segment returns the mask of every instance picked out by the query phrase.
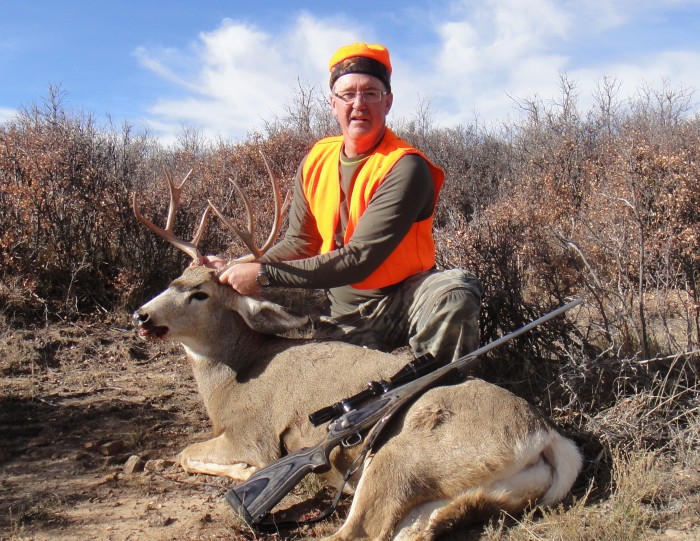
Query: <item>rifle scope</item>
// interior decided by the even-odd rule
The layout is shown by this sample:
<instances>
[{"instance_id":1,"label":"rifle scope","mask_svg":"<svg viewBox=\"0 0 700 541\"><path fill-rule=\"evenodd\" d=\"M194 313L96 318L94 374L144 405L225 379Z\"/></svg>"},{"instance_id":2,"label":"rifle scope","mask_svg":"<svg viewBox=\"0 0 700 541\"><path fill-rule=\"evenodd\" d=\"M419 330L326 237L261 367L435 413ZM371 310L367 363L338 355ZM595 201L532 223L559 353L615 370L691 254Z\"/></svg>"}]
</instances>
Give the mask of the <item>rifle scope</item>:
<instances>
[{"instance_id":1,"label":"rifle scope","mask_svg":"<svg viewBox=\"0 0 700 541\"><path fill-rule=\"evenodd\" d=\"M312 425L318 426L354 409L363 402L371 398L378 396L399 386L414 380L446 364L437 361L429 352L409 362L395 374L387 380L371 381L367 384L367 389L310 414L309 419Z\"/></svg>"}]
</instances>

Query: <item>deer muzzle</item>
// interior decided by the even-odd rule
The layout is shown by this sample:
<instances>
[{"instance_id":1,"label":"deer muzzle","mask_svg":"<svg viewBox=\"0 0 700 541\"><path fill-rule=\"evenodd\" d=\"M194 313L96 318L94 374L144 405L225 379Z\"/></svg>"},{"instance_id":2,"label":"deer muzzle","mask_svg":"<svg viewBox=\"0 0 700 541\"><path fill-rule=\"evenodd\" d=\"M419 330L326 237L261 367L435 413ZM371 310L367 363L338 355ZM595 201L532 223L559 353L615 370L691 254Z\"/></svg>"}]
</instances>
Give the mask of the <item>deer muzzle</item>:
<instances>
[{"instance_id":1,"label":"deer muzzle","mask_svg":"<svg viewBox=\"0 0 700 541\"><path fill-rule=\"evenodd\" d=\"M132 314L132 318L134 322L138 327L138 334L143 338L149 340L157 340L165 338L169 330L168 326L162 326L154 325L148 313L142 310L138 310Z\"/></svg>"}]
</instances>

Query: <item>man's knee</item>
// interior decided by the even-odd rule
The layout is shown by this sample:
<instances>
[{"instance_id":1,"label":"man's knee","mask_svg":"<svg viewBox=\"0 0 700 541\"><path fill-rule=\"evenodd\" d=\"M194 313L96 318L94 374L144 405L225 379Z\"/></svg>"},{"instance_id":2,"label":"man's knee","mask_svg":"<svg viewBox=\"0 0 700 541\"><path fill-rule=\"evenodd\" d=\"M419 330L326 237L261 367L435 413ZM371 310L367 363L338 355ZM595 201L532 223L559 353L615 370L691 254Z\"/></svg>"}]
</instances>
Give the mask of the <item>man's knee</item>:
<instances>
[{"instance_id":1,"label":"man's knee","mask_svg":"<svg viewBox=\"0 0 700 541\"><path fill-rule=\"evenodd\" d=\"M471 289L461 288L453 290L446 295L445 302L443 309L443 317L449 320L449 325L453 327L452 334L458 334L459 338L455 341L454 345L455 349L454 353L458 355L463 355L478 348L480 340L480 330L479 326L480 306L481 297L476 295Z\"/></svg>"},{"instance_id":2,"label":"man's knee","mask_svg":"<svg viewBox=\"0 0 700 541\"><path fill-rule=\"evenodd\" d=\"M454 289L458 290L461 289L470 293L478 305L480 305L484 290L481 281L474 275L463 269L452 269L443 271L450 279L454 284Z\"/></svg>"},{"instance_id":3,"label":"man's knee","mask_svg":"<svg viewBox=\"0 0 700 541\"><path fill-rule=\"evenodd\" d=\"M478 320L483 292L483 287L480 281L473 275L462 269L451 269L442 272L443 276L436 283L434 290L437 294L435 306L439 306L441 311L454 314L459 318L476 319Z\"/></svg>"},{"instance_id":4,"label":"man's knee","mask_svg":"<svg viewBox=\"0 0 700 541\"><path fill-rule=\"evenodd\" d=\"M452 269L435 273L424 280L415 299L418 308L414 315L415 328L409 341L416 354L428 352L439 358L448 361L478 348L480 339L479 322L481 299L484 290L479 280L469 273L461 269Z\"/></svg>"}]
</instances>

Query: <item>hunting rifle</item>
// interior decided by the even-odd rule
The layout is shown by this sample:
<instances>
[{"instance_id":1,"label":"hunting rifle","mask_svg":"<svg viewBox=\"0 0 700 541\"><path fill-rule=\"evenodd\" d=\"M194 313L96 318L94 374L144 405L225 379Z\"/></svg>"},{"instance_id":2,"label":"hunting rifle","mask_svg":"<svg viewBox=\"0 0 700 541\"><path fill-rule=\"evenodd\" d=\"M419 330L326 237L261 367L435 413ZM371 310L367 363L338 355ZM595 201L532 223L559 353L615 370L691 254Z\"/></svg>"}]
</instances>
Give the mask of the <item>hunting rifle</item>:
<instances>
[{"instance_id":1,"label":"hunting rifle","mask_svg":"<svg viewBox=\"0 0 700 541\"><path fill-rule=\"evenodd\" d=\"M330 419L334 419L329 425L326 437L314 447L302 448L283 457L256 472L241 484L227 491L225 497L234 510L252 527L259 527L277 503L309 473L323 473L331 469L329 455L337 445L354 446L363 440L362 433L372 429L366 440L373 442L391 417L405 405L419 394L448 376L466 373L478 357L516 337L580 304L586 297L580 297L530 323L448 364L424 374L431 365L431 357L417 359L420 368L410 367L410 363L390 379L379 383L371 382L368 390L311 414L310 418L320 423ZM376 399L358 407L358 402L377 395ZM416 379L407 382L412 373ZM365 444L365 449L369 450L370 445Z\"/></svg>"}]
</instances>

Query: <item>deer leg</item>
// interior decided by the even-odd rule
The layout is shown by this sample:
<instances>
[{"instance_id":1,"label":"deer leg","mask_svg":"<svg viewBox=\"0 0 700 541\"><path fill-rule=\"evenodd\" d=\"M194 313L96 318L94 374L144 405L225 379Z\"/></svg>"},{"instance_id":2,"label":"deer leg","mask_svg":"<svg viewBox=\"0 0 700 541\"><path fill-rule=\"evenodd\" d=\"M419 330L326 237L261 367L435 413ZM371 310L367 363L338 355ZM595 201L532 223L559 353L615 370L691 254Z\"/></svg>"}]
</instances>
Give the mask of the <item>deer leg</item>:
<instances>
[{"instance_id":1,"label":"deer leg","mask_svg":"<svg viewBox=\"0 0 700 541\"><path fill-rule=\"evenodd\" d=\"M244 481L258 469L244 462L232 462L231 457L230 443L225 437L225 433L217 437L207 441L193 444L184 449L181 454L180 461L182 468L187 472L220 476L224 476L236 481Z\"/></svg>"},{"instance_id":2,"label":"deer leg","mask_svg":"<svg viewBox=\"0 0 700 541\"><path fill-rule=\"evenodd\" d=\"M358 485L347 519L339 531L328 539L328 541L375 540L391 540L396 524L411 508L415 499L411 495L411 488L416 486L415 480L410 479L412 472L398 472L396 466L396 456L384 447L379 454L366 460L363 474Z\"/></svg>"}]
</instances>

